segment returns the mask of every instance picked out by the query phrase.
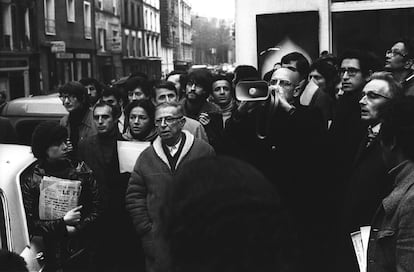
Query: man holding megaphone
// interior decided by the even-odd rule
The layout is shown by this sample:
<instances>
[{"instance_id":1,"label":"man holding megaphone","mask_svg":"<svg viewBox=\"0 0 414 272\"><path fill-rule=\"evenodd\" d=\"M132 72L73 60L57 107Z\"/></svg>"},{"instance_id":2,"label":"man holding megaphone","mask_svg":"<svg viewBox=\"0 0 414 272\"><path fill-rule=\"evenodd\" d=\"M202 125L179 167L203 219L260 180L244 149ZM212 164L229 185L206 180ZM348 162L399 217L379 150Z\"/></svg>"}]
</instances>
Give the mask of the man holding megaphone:
<instances>
[{"instance_id":1,"label":"man holding megaphone","mask_svg":"<svg viewBox=\"0 0 414 272\"><path fill-rule=\"evenodd\" d=\"M236 98L242 102L226 125L226 134L236 147L234 155L251 163L257 168L278 188L284 205L290 213L304 252L304 265L318 270L324 262L322 256L325 256L323 249L326 236L324 232L328 224L325 207L329 207L326 198L329 194L325 193L327 176L325 169L327 160L326 131L322 115L318 109L300 105L299 100L302 88L301 76L295 67L283 67L274 71L268 85L261 81L251 81L239 82L236 88Z\"/></svg>"}]
</instances>

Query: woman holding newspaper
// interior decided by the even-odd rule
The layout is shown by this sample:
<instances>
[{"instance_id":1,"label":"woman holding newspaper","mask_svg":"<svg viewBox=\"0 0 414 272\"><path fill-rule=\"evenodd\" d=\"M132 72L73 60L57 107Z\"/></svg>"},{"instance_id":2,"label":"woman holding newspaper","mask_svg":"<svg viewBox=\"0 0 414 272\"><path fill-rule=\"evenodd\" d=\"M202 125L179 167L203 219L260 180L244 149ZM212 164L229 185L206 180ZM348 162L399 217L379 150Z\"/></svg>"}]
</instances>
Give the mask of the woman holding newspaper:
<instances>
[{"instance_id":1,"label":"woman holding newspaper","mask_svg":"<svg viewBox=\"0 0 414 272\"><path fill-rule=\"evenodd\" d=\"M100 206L97 186L91 170L82 162L74 161L67 156L67 129L53 122L43 122L36 127L32 137L32 151L38 161L30 171L24 174L22 185L23 198L30 235L43 237L45 248L44 257L46 266L44 271L66 270L87 271L92 270L89 265L94 254L92 236L97 218L100 212Z\"/></svg>"}]
</instances>

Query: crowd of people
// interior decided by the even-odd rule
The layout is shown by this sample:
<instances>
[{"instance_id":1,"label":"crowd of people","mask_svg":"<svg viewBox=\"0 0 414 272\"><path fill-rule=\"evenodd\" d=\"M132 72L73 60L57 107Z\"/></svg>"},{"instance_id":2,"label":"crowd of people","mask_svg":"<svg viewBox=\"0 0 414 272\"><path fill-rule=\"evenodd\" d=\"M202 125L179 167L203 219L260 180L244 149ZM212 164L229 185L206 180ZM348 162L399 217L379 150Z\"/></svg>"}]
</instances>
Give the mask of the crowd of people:
<instances>
[{"instance_id":1,"label":"crowd of people","mask_svg":"<svg viewBox=\"0 0 414 272\"><path fill-rule=\"evenodd\" d=\"M32 152L38 160L32 170L26 173L22 185L23 198L30 234L44 236L46 271L202 271L360 271L361 264L368 271L414 271L414 140L414 49L410 40L399 40L385 54L385 64L373 54L357 50L350 50L337 57L324 51L312 64L299 52L288 53L263 78L254 66L240 65L231 73L212 73L205 69L172 72L163 80L150 81L144 73L134 73L124 82L105 87L94 79L83 79L78 82L69 82L59 88L59 96L68 113L59 123L42 122L32 134ZM40 182L45 175L80 181L82 185L78 205L57 220L40 220L39 215ZM151 143L139 156L131 173L120 171L118 145L119 141L146 142ZM246 91L239 87L238 82L254 82L266 80L268 91L267 100L238 99L237 93ZM360 264L350 235L368 225L370 230L366 259Z\"/></svg>"}]
</instances>

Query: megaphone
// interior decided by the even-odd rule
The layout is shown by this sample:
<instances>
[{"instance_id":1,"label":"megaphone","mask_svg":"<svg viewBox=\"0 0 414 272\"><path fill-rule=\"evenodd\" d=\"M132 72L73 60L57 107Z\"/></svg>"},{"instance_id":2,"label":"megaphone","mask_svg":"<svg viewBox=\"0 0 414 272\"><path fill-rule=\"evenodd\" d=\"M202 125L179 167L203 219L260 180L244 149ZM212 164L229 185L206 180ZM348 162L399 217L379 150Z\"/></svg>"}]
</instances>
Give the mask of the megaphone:
<instances>
[{"instance_id":1,"label":"megaphone","mask_svg":"<svg viewBox=\"0 0 414 272\"><path fill-rule=\"evenodd\" d=\"M268 85L266 81L240 81L236 86L235 91L235 95L237 100L242 101L263 101L267 100L269 96Z\"/></svg>"}]
</instances>

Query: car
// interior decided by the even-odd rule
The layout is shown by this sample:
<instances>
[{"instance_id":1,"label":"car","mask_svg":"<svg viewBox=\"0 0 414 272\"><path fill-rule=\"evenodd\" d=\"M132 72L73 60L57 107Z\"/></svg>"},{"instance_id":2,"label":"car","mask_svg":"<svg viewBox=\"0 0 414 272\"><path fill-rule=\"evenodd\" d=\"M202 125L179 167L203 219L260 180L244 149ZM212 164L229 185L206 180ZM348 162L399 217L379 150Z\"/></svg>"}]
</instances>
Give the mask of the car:
<instances>
[{"instance_id":1,"label":"car","mask_svg":"<svg viewBox=\"0 0 414 272\"><path fill-rule=\"evenodd\" d=\"M41 237L29 235L22 195L21 190L21 184L22 178L33 166L36 161L29 146L20 145L0 144L0 248L15 252L19 254L25 259L29 271L40 271L44 267L43 260L43 242Z\"/></svg>"},{"instance_id":2,"label":"car","mask_svg":"<svg viewBox=\"0 0 414 272\"><path fill-rule=\"evenodd\" d=\"M39 123L46 120L59 122L59 121L64 115L68 114L61 101L59 98L58 93L53 94L34 96L14 99L8 102L4 107L0 115L9 119L16 132L19 144L30 144L31 140L31 136L34 129Z\"/></svg>"}]
</instances>

